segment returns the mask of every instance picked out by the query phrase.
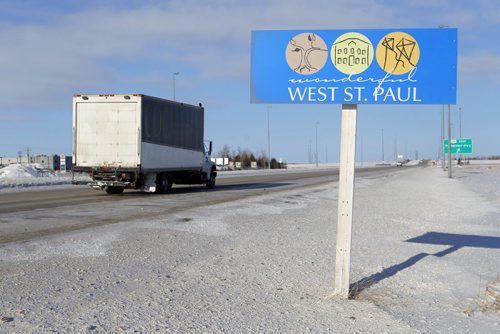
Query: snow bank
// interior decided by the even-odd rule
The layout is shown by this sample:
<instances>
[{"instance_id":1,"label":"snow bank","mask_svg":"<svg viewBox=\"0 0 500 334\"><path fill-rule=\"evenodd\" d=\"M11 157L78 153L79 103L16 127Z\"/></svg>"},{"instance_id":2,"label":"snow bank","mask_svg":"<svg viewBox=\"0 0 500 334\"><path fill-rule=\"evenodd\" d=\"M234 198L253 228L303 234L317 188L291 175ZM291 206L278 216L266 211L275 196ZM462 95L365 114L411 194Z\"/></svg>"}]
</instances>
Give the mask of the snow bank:
<instances>
[{"instance_id":1,"label":"snow bank","mask_svg":"<svg viewBox=\"0 0 500 334\"><path fill-rule=\"evenodd\" d=\"M39 164L12 164L7 166L0 169L0 179L10 179L29 178L46 176L50 176L55 173L51 172Z\"/></svg>"},{"instance_id":2,"label":"snow bank","mask_svg":"<svg viewBox=\"0 0 500 334\"><path fill-rule=\"evenodd\" d=\"M47 169L42 165L38 164L12 164L0 169L0 192L12 191L14 190L18 191L32 187L71 185L71 173L64 173L51 171ZM85 175L78 175L79 180L86 180L89 178Z\"/></svg>"},{"instance_id":3,"label":"snow bank","mask_svg":"<svg viewBox=\"0 0 500 334\"><path fill-rule=\"evenodd\" d=\"M500 165L500 160L469 160L469 164L474 165Z\"/></svg>"}]
</instances>

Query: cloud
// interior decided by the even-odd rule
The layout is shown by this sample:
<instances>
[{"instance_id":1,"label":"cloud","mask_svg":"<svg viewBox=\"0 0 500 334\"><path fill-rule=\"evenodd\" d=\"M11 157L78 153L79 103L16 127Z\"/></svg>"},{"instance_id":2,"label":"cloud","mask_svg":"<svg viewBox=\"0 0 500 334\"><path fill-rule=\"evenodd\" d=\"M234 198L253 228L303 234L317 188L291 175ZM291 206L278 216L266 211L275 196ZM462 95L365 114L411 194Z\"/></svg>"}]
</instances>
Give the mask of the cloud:
<instances>
[{"instance_id":1,"label":"cloud","mask_svg":"<svg viewBox=\"0 0 500 334\"><path fill-rule=\"evenodd\" d=\"M95 10L63 15L55 22L5 26L0 33L0 40L3 46L0 56L0 66L2 77L0 88L4 95L4 107L33 107L45 102L50 104L54 96L71 95L76 91L93 88L94 91L116 86L117 79L128 75L130 79L151 73L141 73L141 67L149 68L155 63L164 68L169 65L180 63L202 73L235 76L240 76L245 67L246 58L232 56L235 52L243 53L243 43L239 33L224 25L216 24L225 18L223 13L209 15L201 8L181 8L176 11L149 7L129 10L103 11ZM126 64L120 67L120 63Z\"/></svg>"},{"instance_id":2,"label":"cloud","mask_svg":"<svg viewBox=\"0 0 500 334\"><path fill-rule=\"evenodd\" d=\"M500 78L497 73L500 73L500 55L484 52L460 56L458 62L459 81L471 82L480 81L492 81L500 84Z\"/></svg>"},{"instance_id":3,"label":"cloud","mask_svg":"<svg viewBox=\"0 0 500 334\"><path fill-rule=\"evenodd\" d=\"M250 31L258 29L311 29L386 28L389 21L391 26L421 25L420 16L408 15L404 7L393 6L383 1L333 1L328 0L314 1L293 0L238 2L223 0L201 1L170 1L166 2L146 1L134 5L111 1L99 6L100 2L92 2L88 5L73 5L33 19L40 8L23 8L26 12L20 21L4 21L0 34L1 51L0 56L0 70L2 74L0 89L4 95L3 106L12 109L36 108L41 105L52 106L64 106L73 94L79 92L120 91L147 82L154 84L163 78L166 82L173 71L182 71L184 78L196 79L201 84L208 85L218 81L228 84L235 80L243 84L249 80L250 46ZM468 17L467 22L477 20L464 5L453 5L454 2L444 1L450 20ZM410 6L417 12L426 12L435 19L443 14L431 3ZM464 67L482 67L468 55L462 62ZM494 60L494 69L498 60L494 55L487 59L481 54L479 59ZM22 12L18 6L12 10L19 16ZM486 2L492 9L496 6L494 2ZM467 70L463 70L464 76L471 73ZM59 2L51 2L52 7Z\"/></svg>"}]
</instances>

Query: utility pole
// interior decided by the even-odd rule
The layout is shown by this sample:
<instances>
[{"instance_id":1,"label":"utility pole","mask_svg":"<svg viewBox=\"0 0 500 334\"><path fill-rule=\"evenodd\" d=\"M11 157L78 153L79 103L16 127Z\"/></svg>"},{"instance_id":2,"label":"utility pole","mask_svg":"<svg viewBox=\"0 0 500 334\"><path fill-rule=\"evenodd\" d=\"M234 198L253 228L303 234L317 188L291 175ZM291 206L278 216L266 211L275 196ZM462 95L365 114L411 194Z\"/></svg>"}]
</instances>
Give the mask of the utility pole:
<instances>
[{"instance_id":1,"label":"utility pole","mask_svg":"<svg viewBox=\"0 0 500 334\"><path fill-rule=\"evenodd\" d=\"M442 168L444 172L445 170L445 162L444 147L445 127L444 123L445 123L444 109L445 107L446 106L442 105L442 111L441 132L441 141L440 145L442 154ZM441 24L437 26L441 29L447 28L450 26ZM449 137L448 146L448 152L451 152L451 144L450 139ZM450 170L448 171L451 171L451 167L450 165ZM449 172L449 175L451 175L451 172ZM448 136L451 137L451 136L452 135Z\"/></svg>"},{"instance_id":2,"label":"utility pole","mask_svg":"<svg viewBox=\"0 0 500 334\"><path fill-rule=\"evenodd\" d=\"M462 109L463 108L459 107L459 138L462 138L462 134L461 119L461 115ZM460 154L460 161L462 161L462 154Z\"/></svg>"},{"instance_id":3,"label":"utility pole","mask_svg":"<svg viewBox=\"0 0 500 334\"><path fill-rule=\"evenodd\" d=\"M363 142L361 137L360 140L360 146L361 156L360 158L361 162L361 166L363 166Z\"/></svg>"},{"instance_id":4,"label":"utility pole","mask_svg":"<svg viewBox=\"0 0 500 334\"><path fill-rule=\"evenodd\" d=\"M445 107L446 106L442 105L442 112L441 119L442 117L441 124L441 138L440 142L441 152L441 160L443 172L445 169L445 165L444 146L444 142L445 124L444 126L445 121L444 110Z\"/></svg>"},{"instance_id":5,"label":"utility pole","mask_svg":"<svg viewBox=\"0 0 500 334\"><path fill-rule=\"evenodd\" d=\"M384 129L382 129L382 162L386 161L385 160L384 153Z\"/></svg>"},{"instance_id":6,"label":"utility pole","mask_svg":"<svg viewBox=\"0 0 500 334\"><path fill-rule=\"evenodd\" d=\"M270 133L270 114L269 109L270 107L268 105L267 110L267 116L268 134L268 168L270 171L271 167L271 158Z\"/></svg>"},{"instance_id":7,"label":"utility pole","mask_svg":"<svg viewBox=\"0 0 500 334\"><path fill-rule=\"evenodd\" d=\"M316 122L316 167L318 167L318 122Z\"/></svg>"},{"instance_id":8,"label":"utility pole","mask_svg":"<svg viewBox=\"0 0 500 334\"><path fill-rule=\"evenodd\" d=\"M451 147L451 108L449 104L448 105L448 178L452 178L452 166Z\"/></svg>"},{"instance_id":9,"label":"utility pole","mask_svg":"<svg viewBox=\"0 0 500 334\"><path fill-rule=\"evenodd\" d=\"M172 72L173 86L173 101L176 101L175 90L175 76L179 75L181 73L179 72L174 72L173 74Z\"/></svg>"},{"instance_id":10,"label":"utility pole","mask_svg":"<svg viewBox=\"0 0 500 334\"><path fill-rule=\"evenodd\" d=\"M311 164L312 162L312 154L311 147L311 143L309 140L308 147L308 163Z\"/></svg>"},{"instance_id":11,"label":"utility pole","mask_svg":"<svg viewBox=\"0 0 500 334\"><path fill-rule=\"evenodd\" d=\"M28 164L31 163L30 156L30 152L31 148L30 147L26 147L27 156L27 160Z\"/></svg>"},{"instance_id":12,"label":"utility pole","mask_svg":"<svg viewBox=\"0 0 500 334\"><path fill-rule=\"evenodd\" d=\"M396 134L394 141L394 160L397 161L397 136Z\"/></svg>"},{"instance_id":13,"label":"utility pole","mask_svg":"<svg viewBox=\"0 0 500 334\"><path fill-rule=\"evenodd\" d=\"M462 134L461 119L461 113L462 109L463 108L459 107L459 138L462 138Z\"/></svg>"}]
</instances>

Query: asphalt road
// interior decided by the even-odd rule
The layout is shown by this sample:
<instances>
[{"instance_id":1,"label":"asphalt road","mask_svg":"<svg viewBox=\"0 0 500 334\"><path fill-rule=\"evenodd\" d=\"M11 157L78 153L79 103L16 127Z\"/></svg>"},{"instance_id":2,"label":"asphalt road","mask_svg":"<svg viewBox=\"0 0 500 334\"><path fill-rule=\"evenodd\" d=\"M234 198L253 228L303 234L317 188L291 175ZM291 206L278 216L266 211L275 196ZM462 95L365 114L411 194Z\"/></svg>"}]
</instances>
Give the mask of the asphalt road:
<instances>
[{"instance_id":1,"label":"asphalt road","mask_svg":"<svg viewBox=\"0 0 500 334\"><path fill-rule=\"evenodd\" d=\"M257 196L264 193L284 191L294 188L309 187L338 180L338 169L312 169L303 171L287 171L283 173L252 173L237 175L219 173L215 189L208 190L203 186L173 186L171 193L162 195L141 193L137 191L126 191L121 195L108 195L103 191L90 189L86 185L63 189L6 193L0 194L0 244L29 240L34 238L140 219L145 219L201 207ZM363 168L356 171L356 177L377 177L399 171L398 167L379 167Z\"/></svg>"}]
</instances>

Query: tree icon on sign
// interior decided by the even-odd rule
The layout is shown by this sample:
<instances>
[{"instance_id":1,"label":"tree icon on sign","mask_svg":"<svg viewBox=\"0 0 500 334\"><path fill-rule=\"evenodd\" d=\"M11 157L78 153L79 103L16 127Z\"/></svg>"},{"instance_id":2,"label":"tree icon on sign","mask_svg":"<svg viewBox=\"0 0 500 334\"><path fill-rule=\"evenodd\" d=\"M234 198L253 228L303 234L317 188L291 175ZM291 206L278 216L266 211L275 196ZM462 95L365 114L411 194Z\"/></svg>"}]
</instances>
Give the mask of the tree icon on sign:
<instances>
[{"instance_id":1,"label":"tree icon on sign","mask_svg":"<svg viewBox=\"0 0 500 334\"><path fill-rule=\"evenodd\" d=\"M291 39L287 47L286 54L286 59L289 66L294 72L305 75L309 75L318 72L325 65L328 55L326 44L322 38L313 33L302 33Z\"/></svg>"}]
</instances>

